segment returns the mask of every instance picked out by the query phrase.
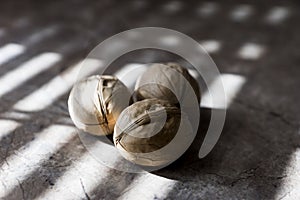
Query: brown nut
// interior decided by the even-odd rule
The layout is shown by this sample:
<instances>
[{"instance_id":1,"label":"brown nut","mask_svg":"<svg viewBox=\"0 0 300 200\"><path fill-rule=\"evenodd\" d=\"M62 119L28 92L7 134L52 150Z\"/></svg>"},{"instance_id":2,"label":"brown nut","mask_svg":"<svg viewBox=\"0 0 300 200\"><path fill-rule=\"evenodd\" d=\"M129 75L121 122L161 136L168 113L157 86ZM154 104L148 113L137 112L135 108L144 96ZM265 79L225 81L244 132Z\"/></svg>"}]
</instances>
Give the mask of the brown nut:
<instances>
[{"instance_id":1,"label":"brown nut","mask_svg":"<svg viewBox=\"0 0 300 200\"><path fill-rule=\"evenodd\" d=\"M120 81L116 77L108 75L98 76L92 76L79 82L74 85L69 97L68 103L69 111L72 120L77 127L82 130L90 133L96 135L108 135L113 133L114 126L117 119L120 114L129 104L129 100L131 95L129 91L125 85Z\"/></svg>"},{"instance_id":2,"label":"brown nut","mask_svg":"<svg viewBox=\"0 0 300 200\"><path fill-rule=\"evenodd\" d=\"M191 143L194 137L192 133L192 128L188 119L185 114L181 112L179 108L164 100L152 99L147 99L135 103L124 110L119 117L115 126L114 137L114 144L124 158L136 164L147 166L160 166L169 164L181 156Z\"/></svg>"},{"instance_id":3,"label":"brown nut","mask_svg":"<svg viewBox=\"0 0 300 200\"><path fill-rule=\"evenodd\" d=\"M139 78L136 84L135 89L134 97L135 101L146 99L155 98L166 100L174 104L184 101L184 98L189 98L193 95L196 96L198 103L200 103L200 92L199 87L197 82L189 73L187 69L182 67L176 63L169 63L165 64L154 64L149 67Z\"/></svg>"}]
</instances>

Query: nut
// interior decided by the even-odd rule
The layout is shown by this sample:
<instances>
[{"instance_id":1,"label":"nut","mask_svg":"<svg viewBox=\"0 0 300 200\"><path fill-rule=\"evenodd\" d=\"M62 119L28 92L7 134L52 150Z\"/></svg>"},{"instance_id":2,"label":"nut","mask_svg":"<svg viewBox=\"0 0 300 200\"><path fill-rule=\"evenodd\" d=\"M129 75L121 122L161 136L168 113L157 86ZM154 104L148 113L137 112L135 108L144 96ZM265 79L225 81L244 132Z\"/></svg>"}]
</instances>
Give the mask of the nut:
<instances>
[{"instance_id":1,"label":"nut","mask_svg":"<svg viewBox=\"0 0 300 200\"><path fill-rule=\"evenodd\" d=\"M115 77L110 75L98 76L99 75L89 77L75 84L70 94L68 102L69 112L72 120L77 127L82 130L90 133L96 135L107 135L112 134L116 120L120 114L129 104L131 94L124 84Z\"/></svg>"},{"instance_id":2,"label":"nut","mask_svg":"<svg viewBox=\"0 0 300 200\"><path fill-rule=\"evenodd\" d=\"M147 166L160 166L167 165L179 158L190 145L194 137L191 125L187 117L179 108L164 100L154 99L147 99L135 103L123 110L116 123L114 133L114 144L124 158L136 164Z\"/></svg>"},{"instance_id":3,"label":"nut","mask_svg":"<svg viewBox=\"0 0 300 200\"><path fill-rule=\"evenodd\" d=\"M182 67L176 63L169 63L165 64L154 64L149 67L139 78L136 84L135 89L134 97L135 101L137 101L145 99L156 98L170 101L171 103L176 104L180 103L192 95L196 96L198 103L200 103L200 92L199 87L197 82L189 73L187 69Z\"/></svg>"}]
</instances>

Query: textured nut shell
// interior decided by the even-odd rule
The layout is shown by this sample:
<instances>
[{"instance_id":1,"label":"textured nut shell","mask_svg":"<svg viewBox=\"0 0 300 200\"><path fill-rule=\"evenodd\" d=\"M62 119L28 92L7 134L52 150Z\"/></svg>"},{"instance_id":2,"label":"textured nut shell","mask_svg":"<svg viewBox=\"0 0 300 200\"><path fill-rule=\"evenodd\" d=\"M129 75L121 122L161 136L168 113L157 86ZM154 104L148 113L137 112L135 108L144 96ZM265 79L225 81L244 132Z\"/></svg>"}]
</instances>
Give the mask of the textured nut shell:
<instances>
[{"instance_id":1,"label":"textured nut shell","mask_svg":"<svg viewBox=\"0 0 300 200\"><path fill-rule=\"evenodd\" d=\"M183 98L188 97L192 95L196 95L198 102L200 102L200 92L198 84L196 80L191 76L187 70L176 63L169 63L165 64L154 64L149 67L149 69L140 76L136 84L135 89L135 95L134 97L136 101L145 99L156 98L170 101L172 103L178 103L178 101L182 101ZM194 91L187 90L187 84L189 84Z\"/></svg>"},{"instance_id":2,"label":"textured nut shell","mask_svg":"<svg viewBox=\"0 0 300 200\"><path fill-rule=\"evenodd\" d=\"M192 130L190 123L184 113L181 113L180 109L174 106L167 101L155 99L147 99L142 101L134 103L134 104L124 110L119 117L115 126L114 139L115 145L123 157L132 162L140 165L149 166L158 166L165 165L175 160L187 149L191 142L193 137L191 132ZM158 133L154 135L151 133L159 123L160 119L159 115L162 111L161 107L165 110L167 115L166 121L161 129L159 129ZM147 115L158 117L151 121L147 120Z\"/></svg>"},{"instance_id":3,"label":"textured nut shell","mask_svg":"<svg viewBox=\"0 0 300 200\"><path fill-rule=\"evenodd\" d=\"M75 84L70 94L68 102L69 110L70 115L75 125L80 129L86 132L96 135L107 135L113 133L113 128L117 118L122 111L124 109L129 105L130 93L124 84L115 77L106 75L104 76L92 76Z\"/></svg>"}]
</instances>

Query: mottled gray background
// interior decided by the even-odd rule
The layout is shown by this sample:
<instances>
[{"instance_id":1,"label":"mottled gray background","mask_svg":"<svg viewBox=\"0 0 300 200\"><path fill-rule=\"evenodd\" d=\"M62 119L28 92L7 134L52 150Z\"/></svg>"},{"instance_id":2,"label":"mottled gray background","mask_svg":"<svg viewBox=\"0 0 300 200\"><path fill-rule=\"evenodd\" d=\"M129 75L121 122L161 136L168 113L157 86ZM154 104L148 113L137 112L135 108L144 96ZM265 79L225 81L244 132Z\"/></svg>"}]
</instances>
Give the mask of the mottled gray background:
<instances>
[{"instance_id":1,"label":"mottled gray background","mask_svg":"<svg viewBox=\"0 0 300 200\"><path fill-rule=\"evenodd\" d=\"M280 1L264 0L242 1L216 1L211 3L200 1L93 1L74 0L40 1L29 0L25 1L1 1L0 6L0 48L10 43L20 44L26 47L26 51L0 66L0 80L7 74L35 56L43 52L55 52L63 56L61 61L27 80L22 84L0 97L0 120L13 120L21 125L0 138L0 175L6 179L0 181L0 193L5 195L4 199L33 199L57 192L57 199L115 199L119 198L142 199L300 199L300 192L300 133L299 129L300 109L300 53L299 49L300 41L300 8L299 2L290 0ZM35 141L41 131L54 124L72 127L67 110L68 91L40 112L23 112L14 109L13 105L51 80L70 66L84 58L93 47L108 37L125 30L145 26L164 27L180 31L200 42L214 42L220 45L218 51L211 50L211 54L221 73L231 74L243 76L246 81L228 109L225 127L219 141L212 152L205 159L199 160L197 156L203 136L208 125L210 113L208 109L202 109L199 135L189 150L174 164L160 171L147 175L127 174L88 163L88 168L80 168L73 178L68 178L68 174L75 170L82 157L88 156L76 133L70 141L63 143L62 147L46 154L38 155L41 160L32 171L30 164L36 157L28 155L24 160L20 153ZM113 64L112 70L116 70L126 64L171 61L180 59L174 55L154 50L144 50L125 55ZM261 54L251 57L252 50L247 49L250 56L241 56L241 49L248 44L254 44L263 50ZM18 156L23 164L25 175L19 178L10 176ZM244 4L248 5L251 11L243 17L232 17L235 9ZM8 181L15 182L8 191ZM68 183L59 183L67 176ZM245 10L236 16L244 16ZM3 127L0 132L7 131Z\"/></svg>"}]
</instances>

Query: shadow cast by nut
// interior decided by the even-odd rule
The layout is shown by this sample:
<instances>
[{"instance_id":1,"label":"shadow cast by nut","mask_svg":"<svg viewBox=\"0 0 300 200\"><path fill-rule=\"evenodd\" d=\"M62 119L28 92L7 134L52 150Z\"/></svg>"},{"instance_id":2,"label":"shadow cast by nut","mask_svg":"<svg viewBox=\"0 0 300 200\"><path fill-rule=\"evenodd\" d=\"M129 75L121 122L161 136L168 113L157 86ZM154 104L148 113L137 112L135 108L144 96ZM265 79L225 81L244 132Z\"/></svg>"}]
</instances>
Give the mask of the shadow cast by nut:
<instances>
[{"instance_id":1,"label":"shadow cast by nut","mask_svg":"<svg viewBox=\"0 0 300 200\"><path fill-rule=\"evenodd\" d=\"M201 161L198 156L200 148L202 144L208 128L210 122L211 114L211 109L207 108L200 108L200 118L198 130L194 140L190 146L181 157L180 157L175 161L166 167L157 171L151 172L154 174L167 178L178 180L181 178L177 176L169 173L167 172L171 171L178 171L183 170L191 164L195 162L202 162L203 158Z\"/></svg>"}]
</instances>

